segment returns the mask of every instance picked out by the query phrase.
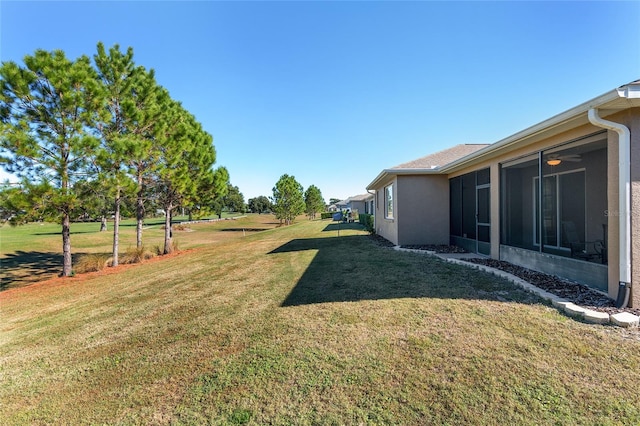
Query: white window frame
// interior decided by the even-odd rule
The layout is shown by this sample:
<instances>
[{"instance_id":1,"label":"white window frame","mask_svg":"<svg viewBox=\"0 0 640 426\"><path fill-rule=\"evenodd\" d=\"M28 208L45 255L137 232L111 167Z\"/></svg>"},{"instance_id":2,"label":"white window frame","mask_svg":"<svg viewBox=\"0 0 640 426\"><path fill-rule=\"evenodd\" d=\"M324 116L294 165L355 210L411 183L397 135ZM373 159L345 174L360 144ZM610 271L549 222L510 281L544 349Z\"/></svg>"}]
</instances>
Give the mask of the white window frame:
<instances>
[{"instance_id":1,"label":"white window frame","mask_svg":"<svg viewBox=\"0 0 640 426\"><path fill-rule=\"evenodd\" d=\"M384 187L385 199L385 209L384 213L386 219L394 219L394 206L393 201L394 203L393 190L393 183L392 183Z\"/></svg>"}]
</instances>

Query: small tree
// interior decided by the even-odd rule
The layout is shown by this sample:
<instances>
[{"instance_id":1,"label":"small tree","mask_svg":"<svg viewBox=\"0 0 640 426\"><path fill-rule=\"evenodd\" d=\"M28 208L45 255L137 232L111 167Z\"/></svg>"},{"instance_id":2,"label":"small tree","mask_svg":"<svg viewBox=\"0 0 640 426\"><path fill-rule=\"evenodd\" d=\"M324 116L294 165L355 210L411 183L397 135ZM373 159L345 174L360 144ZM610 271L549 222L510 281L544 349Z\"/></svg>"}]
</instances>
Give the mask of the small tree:
<instances>
[{"instance_id":1,"label":"small tree","mask_svg":"<svg viewBox=\"0 0 640 426\"><path fill-rule=\"evenodd\" d=\"M304 195L306 208L306 212L310 219L315 219L317 213L324 211L325 207L325 203L321 193L320 189L313 185L311 185L307 190Z\"/></svg>"},{"instance_id":2,"label":"small tree","mask_svg":"<svg viewBox=\"0 0 640 426\"><path fill-rule=\"evenodd\" d=\"M198 198L189 211L189 214L195 213L197 217L202 217L209 214L218 212L218 204L217 200L222 200L227 193L229 182L229 175L227 169L221 166L208 175L200 181L200 187L198 191Z\"/></svg>"},{"instance_id":3,"label":"small tree","mask_svg":"<svg viewBox=\"0 0 640 426\"><path fill-rule=\"evenodd\" d=\"M283 174L273 189L273 210L276 218L288 225L292 223L296 217L304 212L305 208L302 185L296 181L295 177Z\"/></svg>"},{"instance_id":4,"label":"small tree","mask_svg":"<svg viewBox=\"0 0 640 426\"><path fill-rule=\"evenodd\" d=\"M227 193L224 198L225 202L225 206L229 211L243 213L246 211L246 207L243 194L242 194L237 186L229 185Z\"/></svg>"},{"instance_id":5,"label":"small tree","mask_svg":"<svg viewBox=\"0 0 640 426\"><path fill-rule=\"evenodd\" d=\"M251 212L260 214L266 212L270 211L272 208L271 203L268 197L264 196L260 196L253 198L249 199L248 203L248 207Z\"/></svg>"}]
</instances>

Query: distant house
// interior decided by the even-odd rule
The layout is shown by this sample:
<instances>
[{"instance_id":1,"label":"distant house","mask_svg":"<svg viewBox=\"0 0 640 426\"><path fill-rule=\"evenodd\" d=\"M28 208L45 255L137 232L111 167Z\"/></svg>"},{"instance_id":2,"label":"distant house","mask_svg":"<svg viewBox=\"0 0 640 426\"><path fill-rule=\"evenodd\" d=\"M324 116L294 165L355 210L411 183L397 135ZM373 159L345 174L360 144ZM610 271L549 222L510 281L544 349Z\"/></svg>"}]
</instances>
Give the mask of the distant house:
<instances>
[{"instance_id":1,"label":"distant house","mask_svg":"<svg viewBox=\"0 0 640 426\"><path fill-rule=\"evenodd\" d=\"M373 210L373 203L374 195L369 193L350 197L335 204L337 210L356 210L360 213L374 214Z\"/></svg>"},{"instance_id":2,"label":"distant house","mask_svg":"<svg viewBox=\"0 0 640 426\"><path fill-rule=\"evenodd\" d=\"M395 244L456 244L471 251L533 269L579 281L604 291L615 300L619 291L630 292L630 306L640 307L640 285L631 286L632 278L640 279L640 80L613 90L490 145L459 145L380 172L366 189L375 193L375 231Z\"/></svg>"}]
</instances>

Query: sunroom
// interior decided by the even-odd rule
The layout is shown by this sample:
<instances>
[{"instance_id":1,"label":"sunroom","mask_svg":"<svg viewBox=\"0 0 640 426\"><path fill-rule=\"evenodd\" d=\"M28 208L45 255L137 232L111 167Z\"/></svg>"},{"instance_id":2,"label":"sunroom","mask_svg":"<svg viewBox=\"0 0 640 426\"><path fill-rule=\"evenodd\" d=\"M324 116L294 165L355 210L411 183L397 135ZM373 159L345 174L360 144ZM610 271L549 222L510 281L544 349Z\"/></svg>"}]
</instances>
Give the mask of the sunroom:
<instances>
[{"instance_id":1,"label":"sunroom","mask_svg":"<svg viewBox=\"0 0 640 426\"><path fill-rule=\"evenodd\" d=\"M520 264L524 261L537 269L574 279L607 292L608 238L607 161L607 133L602 131L501 163L500 170L500 258Z\"/></svg>"}]
</instances>

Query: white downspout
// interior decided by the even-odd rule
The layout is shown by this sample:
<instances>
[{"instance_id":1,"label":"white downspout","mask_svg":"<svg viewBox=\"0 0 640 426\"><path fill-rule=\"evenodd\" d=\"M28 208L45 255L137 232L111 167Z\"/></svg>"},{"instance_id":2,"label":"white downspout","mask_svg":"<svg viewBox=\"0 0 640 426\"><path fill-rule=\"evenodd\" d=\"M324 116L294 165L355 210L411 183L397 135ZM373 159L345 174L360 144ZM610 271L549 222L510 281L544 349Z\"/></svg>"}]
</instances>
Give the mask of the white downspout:
<instances>
[{"instance_id":1,"label":"white downspout","mask_svg":"<svg viewBox=\"0 0 640 426\"><path fill-rule=\"evenodd\" d=\"M630 191L631 182L630 169L630 131L625 125L603 119L598 114L597 109L591 108L588 112L589 121L596 126L614 131L619 135L618 144L619 150L618 163L619 185L619 210L618 214L619 226L619 291L626 289L626 294L622 303L620 292L618 295L618 300L623 306L619 307L626 307L629 295L631 283L631 236Z\"/></svg>"}]
</instances>

